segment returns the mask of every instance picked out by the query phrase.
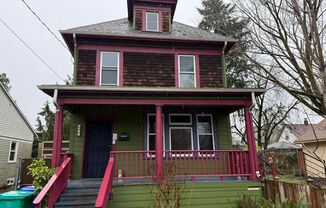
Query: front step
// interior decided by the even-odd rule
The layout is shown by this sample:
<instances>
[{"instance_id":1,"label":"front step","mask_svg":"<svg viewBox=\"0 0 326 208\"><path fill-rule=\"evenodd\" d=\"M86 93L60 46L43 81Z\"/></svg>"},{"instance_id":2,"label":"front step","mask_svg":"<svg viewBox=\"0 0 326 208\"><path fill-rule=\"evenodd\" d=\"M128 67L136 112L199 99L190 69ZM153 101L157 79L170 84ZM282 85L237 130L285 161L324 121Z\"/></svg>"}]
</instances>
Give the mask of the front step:
<instances>
[{"instance_id":1,"label":"front step","mask_svg":"<svg viewBox=\"0 0 326 208\"><path fill-rule=\"evenodd\" d=\"M60 196L60 200L56 203L55 207L57 208L61 207L68 208L93 208L94 206L102 180L103 179L83 179L79 180L72 180L68 182L68 184L67 191Z\"/></svg>"}]
</instances>

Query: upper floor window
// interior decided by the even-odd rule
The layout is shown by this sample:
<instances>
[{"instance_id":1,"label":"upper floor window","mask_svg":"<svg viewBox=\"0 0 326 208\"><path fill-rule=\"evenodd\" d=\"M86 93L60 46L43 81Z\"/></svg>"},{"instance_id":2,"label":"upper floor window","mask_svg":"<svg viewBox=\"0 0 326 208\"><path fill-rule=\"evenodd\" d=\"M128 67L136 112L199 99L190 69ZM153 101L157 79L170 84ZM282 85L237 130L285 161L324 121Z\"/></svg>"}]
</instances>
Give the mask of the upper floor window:
<instances>
[{"instance_id":1,"label":"upper floor window","mask_svg":"<svg viewBox=\"0 0 326 208\"><path fill-rule=\"evenodd\" d=\"M19 142L15 141L12 140L10 144L10 145L9 153L8 162L16 162L17 156L18 143Z\"/></svg>"},{"instance_id":2,"label":"upper floor window","mask_svg":"<svg viewBox=\"0 0 326 208\"><path fill-rule=\"evenodd\" d=\"M100 75L101 85L118 86L119 81L118 78L119 80L118 74L119 76L119 53L117 52L102 52L101 55L101 73Z\"/></svg>"},{"instance_id":3,"label":"upper floor window","mask_svg":"<svg viewBox=\"0 0 326 208\"><path fill-rule=\"evenodd\" d=\"M196 69L195 62L195 56L191 55L180 55L179 58L179 87L186 88L192 88L196 87L196 76L195 67Z\"/></svg>"},{"instance_id":4,"label":"upper floor window","mask_svg":"<svg viewBox=\"0 0 326 208\"><path fill-rule=\"evenodd\" d=\"M146 12L146 31L151 31L158 32L159 30L159 14L156 12Z\"/></svg>"}]
</instances>

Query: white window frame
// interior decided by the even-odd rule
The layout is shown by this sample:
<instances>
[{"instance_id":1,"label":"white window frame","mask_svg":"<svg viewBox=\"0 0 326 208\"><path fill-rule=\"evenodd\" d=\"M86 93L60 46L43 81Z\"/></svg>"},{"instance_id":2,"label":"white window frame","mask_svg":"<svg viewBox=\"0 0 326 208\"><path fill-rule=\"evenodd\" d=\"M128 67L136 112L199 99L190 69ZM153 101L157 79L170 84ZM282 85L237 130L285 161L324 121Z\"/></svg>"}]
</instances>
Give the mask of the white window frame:
<instances>
[{"instance_id":1,"label":"white window frame","mask_svg":"<svg viewBox=\"0 0 326 208\"><path fill-rule=\"evenodd\" d=\"M172 151L183 151L181 150L172 150L172 146L171 133L172 129L190 129L191 131L191 148L192 152L194 149L193 140L193 128L192 126L182 127L178 127L172 126L174 127L169 127L169 150ZM172 152L172 157L192 157L193 155L192 153L190 154L173 154Z\"/></svg>"},{"instance_id":2,"label":"white window frame","mask_svg":"<svg viewBox=\"0 0 326 208\"><path fill-rule=\"evenodd\" d=\"M196 117L196 122L197 134L197 138L198 150L201 151L199 137L201 135L205 135L212 136L213 146L213 150L215 150L215 138L214 131L213 118L212 114L197 114ZM212 132L211 133L207 133L203 134L204 133L199 133L198 122L199 124L198 119L201 116L209 116L211 120L211 128ZM200 156L203 154L199 154ZM202 150L205 151L207 150Z\"/></svg>"},{"instance_id":3,"label":"white window frame","mask_svg":"<svg viewBox=\"0 0 326 208\"><path fill-rule=\"evenodd\" d=\"M159 13L157 12L153 12L149 11L147 12L146 13L146 19L145 17L146 21L145 19L146 23L146 31L153 32L159 32ZM157 30L152 30L148 28L148 15L151 14L155 14L157 17Z\"/></svg>"},{"instance_id":4,"label":"white window frame","mask_svg":"<svg viewBox=\"0 0 326 208\"><path fill-rule=\"evenodd\" d=\"M196 88L197 87L196 72L196 60L195 55L178 55L178 87L181 88L191 88L193 87L181 87L181 76L179 75L184 74L193 74L194 76L194 86L193 88ZM181 60L180 62L181 57L191 57L193 58L194 68L194 72L181 72Z\"/></svg>"},{"instance_id":5,"label":"white window frame","mask_svg":"<svg viewBox=\"0 0 326 208\"><path fill-rule=\"evenodd\" d=\"M103 51L101 51L100 58L100 76L99 78L100 86L119 86L120 80L119 81L120 75L119 77L120 71L120 52ZM102 83L102 73L103 69L102 71L103 65L102 67L103 60L102 62L103 58L103 54L117 54L117 66L104 66L107 67L117 67L117 84L110 84ZM112 69L111 71L113 71Z\"/></svg>"},{"instance_id":6,"label":"white window frame","mask_svg":"<svg viewBox=\"0 0 326 208\"><path fill-rule=\"evenodd\" d=\"M172 125L192 125L192 114L184 114L172 113L170 114L169 115L169 124ZM190 123L175 123L171 122L171 116L189 116L190 118Z\"/></svg>"},{"instance_id":7,"label":"white window frame","mask_svg":"<svg viewBox=\"0 0 326 208\"><path fill-rule=\"evenodd\" d=\"M17 157L18 149L19 142L14 140L12 140L10 141L9 152L8 159L8 163L15 163L17 161ZM15 152L14 160L10 160L10 153L13 153L11 152ZM13 142L14 142L16 143L15 150L11 150L11 147Z\"/></svg>"},{"instance_id":8,"label":"white window frame","mask_svg":"<svg viewBox=\"0 0 326 208\"><path fill-rule=\"evenodd\" d=\"M146 130L147 136L146 136L147 141L146 146L147 151L151 151L149 149L149 136L152 135L152 136L157 134L155 133L156 134L150 133L149 132L149 117L152 116L156 116L156 114L147 114L146 119L147 125L146 123L147 127ZM165 133L164 122L164 114L162 114L162 118L163 126L162 124L163 132L162 130L163 136L163 150L164 152L165 150L165 135L164 131ZM150 157L155 158L155 155L151 155L147 153L147 157ZM165 151L163 154L163 156L165 156Z\"/></svg>"}]
</instances>

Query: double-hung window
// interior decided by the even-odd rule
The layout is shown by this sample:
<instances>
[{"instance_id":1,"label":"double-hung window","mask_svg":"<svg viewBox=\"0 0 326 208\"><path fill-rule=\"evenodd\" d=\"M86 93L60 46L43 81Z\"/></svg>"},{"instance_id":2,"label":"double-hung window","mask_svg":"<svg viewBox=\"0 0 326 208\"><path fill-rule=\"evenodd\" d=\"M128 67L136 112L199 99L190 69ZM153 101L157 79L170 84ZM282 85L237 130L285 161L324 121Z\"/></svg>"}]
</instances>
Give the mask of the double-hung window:
<instances>
[{"instance_id":1,"label":"double-hung window","mask_svg":"<svg viewBox=\"0 0 326 208\"><path fill-rule=\"evenodd\" d=\"M170 114L169 117L169 122L170 126L169 130L170 142L170 149L173 150L193 150L193 135L192 122L192 118L191 114Z\"/></svg>"},{"instance_id":2,"label":"double-hung window","mask_svg":"<svg viewBox=\"0 0 326 208\"><path fill-rule=\"evenodd\" d=\"M159 30L159 14L156 12L146 12L146 31L158 32Z\"/></svg>"},{"instance_id":3,"label":"double-hung window","mask_svg":"<svg viewBox=\"0 0 326 208\"><path fill-rule=\"evenodd\" d=\"M195 68L196 68L195 60L195 56L191 55L179 55L178 59L179 63L179 87L184 88L192 88L196 87L196 72Z\"/></svg>"},{"instance_id":4,"label":"double-hung window","mask_svg":"<svg viewBox=\"0 0 326 208\"><path fill-rule=\"evenodd\" d=\"M19 142L15 141L12 140L10 144L10 146L8 160L9 164L11 162L16 162L17 156L18 143Z\"/></svg>"},{"instance_id":5,"label":"double-hung window","mask_svg":"<svg viewBox=\"0 0 326 208\"><path fill-rule=\"evenodd\" d=\"M213 126L212 115L197 115L197 136L198 140L199 150L215 150L214 141Z\"/></svg>"},{"instance_id":6,"label":"double-hung window","mask_svg":"<svg viewBox=\"0 0 326 208\"><path fill-rule=\"evenodd\" d=\"M101 80L101 85L116 86L118 86L119 80L119 53L117 52L101 52L101 76L100 74Z\"/></svg>"},{"instance_id":7,"label":"double-hung window","mask_svg":"<svg viewBox=\"0 0 326 208\"><path fill-rule=\"evenodd\" d=\"M156 147L156 118L155 114L148 114L147 117L147 150L150 151L155 151ZM164 142L163 141L163 150L164 148L165 150L164 145L165 147ZM164 141L164 132L163 130L163 140ZM163 125L164 124L164 123L164 119L163 118ZM164 125L163 128L164 130Z\"/></svg>"}]
</instances>

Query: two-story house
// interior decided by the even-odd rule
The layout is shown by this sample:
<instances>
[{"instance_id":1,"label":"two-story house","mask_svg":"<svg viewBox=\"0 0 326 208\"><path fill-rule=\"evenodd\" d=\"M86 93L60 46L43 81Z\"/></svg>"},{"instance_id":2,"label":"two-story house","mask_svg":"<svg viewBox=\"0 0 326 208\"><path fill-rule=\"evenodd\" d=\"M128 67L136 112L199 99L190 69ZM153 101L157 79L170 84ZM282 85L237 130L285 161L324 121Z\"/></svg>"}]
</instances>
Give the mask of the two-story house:
<instances>
[{"instance_id":1,"label":"two-story house","mask_svg":"<svg viewBox=\"0 0 326 208\"><path fill-rule=\"evenodd\" d=\"M74 78L74 86L56 85L43 85L38 88L53 98L57 108L55 120L54 145L52 165L62 171L68 166L72 165L71 179L83 181L87 178L104 178L102 185L111 190L106 184L119 180L125 184L138 182L152 176L158 181L164 179L164 168L167 162L172 162L176 169L176 175L194 181L208 180L217 181L240 180L253 181L257 179L256 173L258 169L251 111L254 97L265 92L261 89L242 89L226 88L226 77L224 63L224 55L236 44L236 40L173 21L177 0L128 0L128 18L105 22L61 31L62 35L75 59ZM231 132L229 114L244 108L248 142L248 150L232 150ZM61 159L62 126L64 110L71 114L70 151L74 160ZM105 191L101 188L100 195L112 195L112 191ZM66 205L61 199L57 205ZM54 203L59 196L53 198ZM211 203L217 202L211 199Z\"/></svg>"}]
</instances>

